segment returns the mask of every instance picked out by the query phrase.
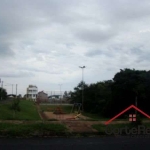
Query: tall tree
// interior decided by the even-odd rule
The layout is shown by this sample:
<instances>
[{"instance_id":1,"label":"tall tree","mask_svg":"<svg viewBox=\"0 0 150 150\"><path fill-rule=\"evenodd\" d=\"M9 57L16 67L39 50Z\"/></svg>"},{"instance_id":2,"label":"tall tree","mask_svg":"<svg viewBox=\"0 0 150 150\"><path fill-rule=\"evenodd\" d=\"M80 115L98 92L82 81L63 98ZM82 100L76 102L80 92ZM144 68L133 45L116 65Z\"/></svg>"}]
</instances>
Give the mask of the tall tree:
<instances>
[{"instance_id":1,"label":"tall tree","mask_svg":"<svg viewBox=\"0 0 150 150\"><path fill-rule=\"evenodd\" d=\"M132 104L135 105L140 108L143 108L144 101L145 101L147 96L146 95L146 84L150 77L146 71L141 71L133 69L123 69L125 70L120 70L120 72L119 72L114 76L113 81L114 79L113 90L113 108L112 112L116 113L122 110L128 106ZM150 86L150 85L147 84L147 86Z\"/></svg>"},{"instance_id":2,"label":"tall tree","mask_svg":"<svg viewBox=\"0 0 150 150\"><path fill-rule=\"evenodd\" d=\"M94 84L89 84L91 85L84 84L84 110L87 112L101 114L102 114L107 110L105 110L108 104L108 101L111 101L111 88L112 82L111 80L107 80L109 81L98 82ZM82 98L82 83L79 83L77 87L74 88L73 96L73 100L76 102L81 102Z\"/></svg>"},{"instance_id":3,"label":"tall tree","mask_svg":"<svg viewBox=\"0 0 150 150\"><path fill-rule=\"evenodd\" d=\"M111 117L115 115L132 104L143 110L147 113L150 114L150 108L149 110L150 102L150 71L141 70L129 69L123 69L125 70L120 69L120 72L116 73L113 79L113 80L102 81L88 85L84 84L84 109L86 112L95 113L102 115L106 117ZM74 88L74 92L72 92L72 95L74 102L81 102L82 98L82 83L83 82L79 83L77 87Z\"/></svg>"},{"instance_id":4,"label":"tall tree","mask_svg":"<svg viewBox=\"0 0 150 150\"><path fill-rule=\"evenodd\" d=\"M68 95L67 91L64 92L64 97L66 98Z\"/></svg>"},{"instance_id":5,"label":"tall tree","mask_svg":"<svg viewBox=\"0 0 150 150\"><path fill-rule=\"evenodd\" d=\"M0 88L0 100L5 100L7 97L7 93L6 89L2 88Z\"/></svg>"}]
</instances>

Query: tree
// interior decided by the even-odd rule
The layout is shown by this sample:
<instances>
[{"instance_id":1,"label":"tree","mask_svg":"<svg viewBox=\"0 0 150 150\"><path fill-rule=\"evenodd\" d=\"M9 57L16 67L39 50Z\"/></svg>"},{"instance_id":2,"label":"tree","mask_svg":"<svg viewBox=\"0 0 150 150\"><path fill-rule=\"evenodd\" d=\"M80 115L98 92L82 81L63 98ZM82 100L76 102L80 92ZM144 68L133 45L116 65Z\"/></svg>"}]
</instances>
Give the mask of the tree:
<instances>
[{"instance_id":1,"label":"tree","mask_svg":"<svg viewBox=\"0 0 150 150\"><path fill-rule=\"evenodd\" d=\"M99 114L105 117L109 117L110 118L117 114L132 104L135 105L142 110L148 114L150 114L150 108L149 110L150 102L150 71L140 70L131 69L125 68L127 69L120 69L120 72L117 72L112 80L103 81L95 83L88 85L84 83L84 109L86 112ZM74 92L72 92L72 95L73 103L81 103L82 97L82 82L81 82L74 88ZM131 110L130 111L131 113L135 113Z\"/></svg>"},{"instance_id":2,"label":"tree","mask_svg":"<svg viewBox=\"0 0 150 150\"><path fill-rule=\"evenodd\" d=\"M20 94L16 97L21 98L22 98L22 95Z\"/></svg>"},{"instance_id":3,"label":"tree","mask_svg":"<svg viewBox=\"0 0 150 150\"><path fill-rule=\"evenodd\" d=\"M4 100L7 99L7 93L6 89L2 88L0 88L0 100Z\"/></svg>"},{"instance_id":4,"label":"tree","mask_svg":"<svg viewBox=\"0 0 150 150\"><path fill-rule=\"evenodd\" d=\"M111 80L107 80L109 81L98 82L94 84L90 84L85 90L85 110L89 112L94 113L101 115L103 115L105 111L105 110L107 107L109 101L111 101L112 94L111 90L112 82Z\"/></svg>"},{"instance_id":5,"label":"tree","mask_svg":"<svg viewBox=\"0 0 150 150\"><path fill-rule=\"evenodd\" d=\"M107 80L109 81L97 82L98 83L88 85L84 83L84 110L87 112L99 114L103 114L105 111L107 103L111 100L111 88L112 82L111 80ZM81 103L82 97L82 83L83 82L79 83L77 87L74 88L73 97L74 103Z\"/></svg>"},{"instance_id":6,"label":"tree","mask_svg":"<svg viewBox=\"0 0 150 150\"><path fill-rule=\"evenodd\" d=\"M12 102L12 104L10 108L13 110L13 116L15 119L16 113L20 111L20 99L18 98L14 98Z\"/></svg>"},{"instance_id":7,"label":"tree","mask_svg":"<svg viewBox=\"0 0 150 150\"><path fill-rule=\"evenodd\" d=\"M23 97L23 98L27 98L27 94L26 93Z\"/></svg>"},{"instance_id":8,"label":"tree","mask_svg":"<svg viewBox=\"0 0 150 150\"><path fill-rule=\"evenodd\" d=\"M66 90L64 93L64 96L65 98L68 97L68 94Z\"/></svg>"},{"instance_id":9,"label":"tree","mask_svg":"<svg viewBox=\"0 0 150 150\"><path fill-rule=\"evenodd\" d=\"M147 94L146 92L150 86L150 73L146 71L143 70L141 71L133 69L129 69L125 68L127 69L121 70L115 75L113 79L114 82L113 87L113 102L112 109L111 111L115 114L119 112L125 108L132 104L135 105L144 110L146 110L146 106L149 102L149 100L147 98Z\"/></svg>"},{"instance_id":10,"label":"tree","mask_svg":"<svg viewBox=\"0 0 150 150\"><path fill-rule=\"evenodd\" d=\"M82 88L84 85L84 92L87 87L88 89L88 85L81 81L77 86L77 87L74 88L74 92L71 93L72 103L82 103ZM84 93L84 95L85 95L85 94Z\"/></svg>"}]
</instances>

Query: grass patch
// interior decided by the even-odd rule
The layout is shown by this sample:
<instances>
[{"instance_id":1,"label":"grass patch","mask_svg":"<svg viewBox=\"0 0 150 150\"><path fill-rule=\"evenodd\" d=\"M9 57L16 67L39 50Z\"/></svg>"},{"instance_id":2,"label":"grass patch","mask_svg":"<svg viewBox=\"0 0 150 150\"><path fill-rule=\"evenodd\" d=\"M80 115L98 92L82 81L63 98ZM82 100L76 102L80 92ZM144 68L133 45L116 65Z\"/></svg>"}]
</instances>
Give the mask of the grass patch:
<instances>
[{"instance_id":1,"label":"grass patch","mask_svg":"<svg viewBox=\"0 0 150 150\"><path fill-rule=\"evenodd\" d=\"M4 104L0 104L0 120L41 120L35 105L34 106L34 102L25 100L21 100L19 104L20 108L20 110L18 113L17 111L14 118L13 114L14 112L15 111L11 110L12 101L11 101L8 103Z\"/></svg>"},{"instance_id":2,"label":"grass patch","mask_svg":"<svg viewBox=\"0 0 150 150\"><path fill-rule=\"evenodd\" d=\"M81 114L83 114L83 115L88 117L92 119L87 119L90 121L106 121L110 119L106 118L99 116L99 115L85 112Z\"/></svg>"},{"instance_id":3,"label":"grass patch","mask_svg":"<svg viewBox=\"0 0 150 150\"><path fill-rule=\"evenodd\" d=\"M105 134L105 130L106 126L102 124L96 124L92 125L92 128L95 129L100 133L98 134Z\"/></svg>"},{"instance_id":4,"label":"grass patch","mask_svg":"<svg viewBox=\"0 0 150 150\"><path fill-rule=\"evenodd\" d=\"M138 128L138 125L133 123L123 123L121 124L115 124L107 125L107 126L103 124L96 124L92 125L92 128L96 129L99 133L99 134L106 135L107 135L106 132L106 128L112 129L116 131L116 133L118 129L127 127L128 129L137 128ZM150 128L150 123L142 123L141 125L146 126L144 127ZM122 133L125 134L125 130L122 130ZM110 130L109 131L110 133Z\"/></svg>"},{"instance_id":5,"label":"grass patch","mask_svg":"<svg viewBox=\"0 0 150 150\"><path fill-rule=\"evenodd\" d=\"M88 117L91 118L86 120L90 121L106 121L110 120L110 118L106 118L100 115L91 113L84 112L83 114L82 112L83 115ZM118 119L115 119L115 121L128 121L128 118L124 119L120 118L116 118Z\"/></svg>"},{"instance_id":6,"label":"grass patch","mask_svg":"<svg viewBox=\"0 0 150 150\"><path fill-rule=\"evenodd\" d=\"M68 113L67 114L71 112L72 108L72 106L70 105L40 105L41 110L44 111L54 112L58 106L59 107L60 107L64 113Z\"/></svg>"},{"instance_id":7,"label":"grass patch","mask_svg":"<svg viewBox=\"0 0 150 150\"><path fill-rule=\"evenodd\" d=\"M67 130L65 126L61 124L48 124L48 123L46 124L42 123L26 124L20 124L4 123L0 123L0 135L3 136L16 137L17 136L25 137L30 136L47 136L56 135L60 135L66 132Z\"/></svg>"},{"instance_id":8,"label":"grass patch","mask_svg":"<svg viewBox=\"0 0 150 150\"><path fill-rule=\"evenodd\" d=\"M124 124L115 124L107 125L107 126L103 124L98 124L92 125L92 128L97 130L100 135L109 135L107 136L112 135L116 135L112 132L112 134L107 134L106 132L110 133L111 131L111 130L118 131L114 129L129 127L130 129L131 127L131 125L129 124L122 123ZM123 134L126 132L123 130L122 133Z\"/></svg>"}]
</instances>

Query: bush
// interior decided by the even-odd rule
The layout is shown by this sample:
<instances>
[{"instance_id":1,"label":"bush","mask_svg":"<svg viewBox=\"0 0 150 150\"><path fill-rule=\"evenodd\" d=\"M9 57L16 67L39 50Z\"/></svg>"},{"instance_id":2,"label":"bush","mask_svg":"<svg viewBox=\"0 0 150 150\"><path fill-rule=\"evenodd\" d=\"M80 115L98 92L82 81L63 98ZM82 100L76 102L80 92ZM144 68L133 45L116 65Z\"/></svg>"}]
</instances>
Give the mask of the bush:
<instances>
[{"instance_id":1,"label":"bush","mask_svg":"<svg viewBox=\"0 0 150 150\"><path fill-rule=\"evenodd\" d=\"M12 103L11 108L11 109L15 111L15 112L20 111L20 107L19 102L20 104L20 99L19 98L15 98Z\"/></svg>"},{"instance_id":2,"label":"bush","mask_svg":"<svg viewBox=\"0 0 150 150\"><path fill-rule=\"evenodd\" d=\"M16 112L20 111L20 104L19 106L20 102L20 99L19 98L15 98L12 103L11 107L10 108L14 111L13 116L14 120L16 116Z\"/></svg>"}]
</instances>

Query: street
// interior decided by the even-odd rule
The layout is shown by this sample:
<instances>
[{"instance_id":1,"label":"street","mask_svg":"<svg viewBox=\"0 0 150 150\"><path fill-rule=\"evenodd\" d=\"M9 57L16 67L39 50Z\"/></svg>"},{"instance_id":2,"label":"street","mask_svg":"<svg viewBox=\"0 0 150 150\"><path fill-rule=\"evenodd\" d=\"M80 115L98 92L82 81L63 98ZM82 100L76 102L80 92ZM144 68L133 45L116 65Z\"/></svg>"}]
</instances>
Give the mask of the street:
<instances>
[{"instance_id":1,"label":"street","mask_svg":"<svg viewBox=\"0 0 150 150\"><path fill-rule=\"evenodd\" d=\"M104 150L149 150L150 148L150 138L139 138L119 137L101 137L81 138L56 138L52 137L54 138L25 138L27 139L15 138L11 139L3 138L0 139L0 150L101 150L99 149Z\"/></svg>"}]
</instances>

